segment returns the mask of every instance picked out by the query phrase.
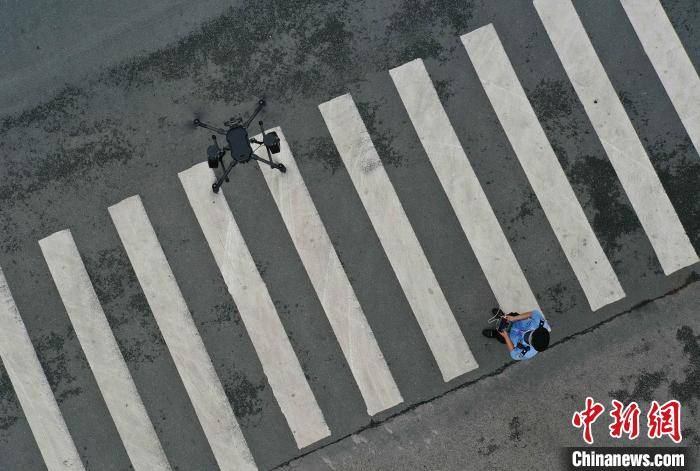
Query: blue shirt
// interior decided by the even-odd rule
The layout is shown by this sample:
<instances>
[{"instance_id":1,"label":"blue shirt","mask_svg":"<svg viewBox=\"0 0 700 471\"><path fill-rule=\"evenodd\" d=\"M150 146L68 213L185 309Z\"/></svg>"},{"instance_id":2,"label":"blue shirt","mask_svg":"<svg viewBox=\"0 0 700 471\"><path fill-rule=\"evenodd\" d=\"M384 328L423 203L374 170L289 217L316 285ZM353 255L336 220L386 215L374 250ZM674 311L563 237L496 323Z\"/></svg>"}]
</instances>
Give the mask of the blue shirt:
<instances>
[{"instance_id":1,"label":"blue shirt","mask_svg":"<svg viewBox=\"0 0 700 471\"><path fill-rule=\"evenodd\" d=\"M511 323L509 336L515 347L510 353L511 359L518 360L528 359L534 356L538 353L536 349L529 345L524 337L527 332L538 328L541 321L544 321L543 327L551 332L551 328L541 311L538 309L534 309L531 316L527 319L519 320ZM524 354L518 344L520 343L529 348Z\"/></svg>"}]
</instances>

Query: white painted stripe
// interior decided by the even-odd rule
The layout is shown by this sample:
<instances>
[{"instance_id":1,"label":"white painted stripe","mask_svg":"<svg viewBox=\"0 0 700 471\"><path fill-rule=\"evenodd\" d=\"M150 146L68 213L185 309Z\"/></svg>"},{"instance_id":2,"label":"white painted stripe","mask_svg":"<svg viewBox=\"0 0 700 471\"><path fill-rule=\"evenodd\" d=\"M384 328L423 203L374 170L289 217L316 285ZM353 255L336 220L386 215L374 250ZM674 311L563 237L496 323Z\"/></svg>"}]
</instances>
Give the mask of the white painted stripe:
<instances>
[{"instance_id":1,"label":"white painted stripe","mask_svg":"<svg viewBox=\"0 0 700 471\"><path fill-rule=\"evenodd\" d=\"M43 254L77 336L114 423L134 468L139 471L170 470L169 464L109 325L69 229L63 230L39 241Z\"/></svg>"},{"instance_id":2,"label":"white painted stripe","mask_svg":"<svg viewBox=\"0 0 700 471\"><path fill-rule=\"evenodd\" d=\"M697 151L700 152L700 78L660 2L656 0L620 0L642 45L671 100L687 132Z\"/></svg>"},{"instance_id":3,"label":"white painted stripe","mask_svg":"<svg viewBox=\"0 0 700 471\"><path fill-rule=\"evenodd\" d=\"M647 235L665 273L669 274L697 262L698 257L624 109L588 37L573 5L569 0L535 0L534 4L568 76L571 81L623 187ZM690 107L699 103L689 103Z\"/></svg>"},{"instance_id":4,"label":"white painted stripe","mask_svg":"<svg viewBox=\"0 0 700 471\"><path fill-rule=\"evenodd\" d=\"M298 253L313 285L366 404L369 416L400 404L403 400L370 327L303 180L290 149L280 128L274 130L280 138L280 153L274 157L286 166L287 172L283 174L262 164L262 172L274 198ZM263 136L255 136L260 141Z\"/></svg>"},{"instance_id":5,"label":"white painted stripe","mask_svg":"<svg viewBox=\"0 0 700 471\"><path fill-rule=\"evenodd\" d=\"M478 367L430 266L371 140L370 136L350 95L346 94L318 106L341 157L393 269L446 382Z\"/></svg>"},{"instance_id":6,"label":"white painted stripe","mask_svg":"<svg viewBox=\"0 0 700 471\"><path fill-rule=\"evenodd\" d=\"M463 230L501 308L506 312L524 312L540 308L517 261L442 105L422 60L417 59L389 71L420 140L453 208Z\"/></svg>"},{"instance_id":7,"label":"white painted stripe","mask_svg":"<svg viewBox=\"0 0 700 471\"><path fill-rule=\"evenodd\" d=\"M202 230L259 357L271 388L288 423L299 448L308 446L330 435L327 425L281 322L266 286L257 269L237 224L221 190L218 194L212 192L211 185L215 180L214 173L204 162L178 174Z\"/></svg>"},{"instance_id":8,"label":"white painted stripe","mask_svg":"<svg viewBox=\"0 0 700 471\"><path fill-rule=\"evenodd\" d=\"M253 470L257 468L210 358L177 283L139 196L133 196L109 208L109 212L128 255L134 270L192 403L220 469L224 471Z\"/></svg>"},{"instance_id":9,"label":"white painted stripe","mask_svg":"<svg viewBox=\"0 0 700 471\"><path fill-rule=\"evenodd\" d=\"M461 37L481 82L529 181L568 260L588 300L593 311L624 297L624 292L592 229L530 104L493 26L489 24Z\"/></svg>"},{"instance_id":10,"label":"white painted stripe","mask_svg":"<svg viewBox=\"0 0 700 471\"><path fill-rule=\"evenodd\" d=\"M85 470L45 375L13 298L3 272L0 267L0 358L9 377L47 468L51 471Z\"/></svg>"}]
</instances>

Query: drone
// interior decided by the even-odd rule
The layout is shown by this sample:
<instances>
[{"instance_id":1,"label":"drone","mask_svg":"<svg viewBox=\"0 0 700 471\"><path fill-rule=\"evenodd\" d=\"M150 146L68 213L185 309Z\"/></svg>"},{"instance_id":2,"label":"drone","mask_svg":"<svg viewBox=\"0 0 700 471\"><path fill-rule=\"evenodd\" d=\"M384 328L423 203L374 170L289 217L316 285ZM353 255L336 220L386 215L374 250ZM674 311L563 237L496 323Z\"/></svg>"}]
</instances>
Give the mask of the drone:
<instances>
[{"instance_id":1,"label":"drone","mask_svg":"<svg viewBox=\"0 0 700 471\"><path fill-rule=\"evenodd\" d=\"M218 143L216 134L212 135L213 143L207 149L207 158L209 167L215 169L222 165L223 173L211 187L216 194L224 182L229 182L229 174L238 163L245 163L254 160L261 162L283 173L287 172L284 164L273 162L272 155L280 152L280 140L276 132L265 133L262 120L258 122L262 132L263 140L259 141L253 138L249 138L248 128L254 119L266 104L265 100L261 99L250 117L245 122L240 118L233 118L223 123L227 130L216 127L194 118L194 125L207 129L226 136L227 145L222 148ZM259 144L255 151L264 145L268 156L267 160L256 155L251 144ZM231 162L227 167L224 163L224 157L228 151L231 155Z\"/></svg>"}]
</instances>

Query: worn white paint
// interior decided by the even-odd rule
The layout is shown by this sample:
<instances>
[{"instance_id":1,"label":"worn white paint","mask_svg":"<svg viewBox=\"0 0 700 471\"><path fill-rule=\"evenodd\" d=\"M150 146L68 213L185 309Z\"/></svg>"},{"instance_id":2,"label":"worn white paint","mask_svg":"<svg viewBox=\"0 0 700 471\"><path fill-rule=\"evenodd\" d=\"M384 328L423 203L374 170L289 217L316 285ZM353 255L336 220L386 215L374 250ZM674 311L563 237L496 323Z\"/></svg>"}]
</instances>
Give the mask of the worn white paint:
<instances>
[{"instance_id":1,"label":"worn white paint","mask_svg":"<svg viewBox=\"0 0 700 471\"><path fill-rule=\"evenodd\" d=\"M38 241L54 281L98 386L134 468L139 471L170 470L169 464L109 325L69 229L64 230Z\"/></svg>"},{"instance_id":2,"label":"worn white paint","mask_svg":"<svg viewBox=\"0 0 700 471\"><path fill-rule=\"evenodd\" d=\"M261 277L230 209L224 197L223 189L217 194L213 193L211 187L215 179L214 173L205 162L179 173L179 177L202 230L247 330L272 390L288 423L299 448L308 446L330 435L328 427L285 331L265 284Z\"/></svg>"},{"instance_id":3,"label":"worn white paint","mask_svg":"<svg viewBox=\"0 0 700 471\"><path fill-rule=\"evenodd\" d=\"M283 174L261 163L263 174L298 253L315 290L366 404L368 414L373 415L397 405L403 400L373 333L313 202L281 129L272 129L280 138L280 152L274 157L286 166L287 172ZM255 136L260 141L263 136Z\"/></svg>"},{"instance_id":4,"label":"worn white paint","mask_svg":"<svg viewBox=\"0 0 700 471\"><path fill-rule=\"evenodd\" d=\"M321 113L378 237L446 382L478 367L430 266L378 155L360 115L349 93L319 105Z\"/></svg>"},{"instance_id":5,"label":"worn white paint","mask_svg":"<svg viewBox=\"0 0 700 471\"><path fill-rule=\"evenodd\" d=\"M390 70L390 74L421 142L453 208L463 230L501 308L506 312L524 312L537 308L538 304L505 236L442 105L428 73L420 58Z\"/></svg>"},{"instance_id":6,"label":"worn white paint","mask_svg":"<svg viewBox=\"0 0 700 471\"><path fill-rule=\"evenodd\" d=\"M680 119L697 151L700 152L700 78L659 0L621 0L622 5L642 45L678 114Z\"/></svg>"},{"instance_id":7,"label":"worn white paint","mask_svg":"<svg viewBox=\"0 0 700 471\"><path fill-rule=\"evenodd\" d=\"M593 311L624 297L624 292L587 219L528 100L493 26L489 24L461 37L481 82L507 136L562 248L588 300Z\"/></svg>"},{"instance_id":8,"label":"worn white paint","mask_svg":"<svg viewBox=\"0 0 700 471\"><path fill-rule=\"evenodd\" d=\"M34 349L23 321L19 313L2 269L0 267L0 359L9 378L47 468L51 471L82 471L84 468L56 401Z\"/></svg>"},{"instance_id":9,"label":"worn white paint","mask_svg":"<svg viewBox=\"0 0 700 471\"><path fill-rule=\"evenodd\" d=\"M630 120L599 59L575 9L570 0L535 0L534 4L566 72L579 98L646 233L665 273L669 274L697 262L698 257L672 205ZM697 107L698 103L689 102L688 106Z\"/></svg>"},{"instance_id":10,"label":"worn white paint","mask_svg":"<svg viewBox=\"0 0 700 471\"><path fill-rule=\"evenodd\" d=\"M180 376L220 469L224 471L251 471L257 468L204 344L198 331L139 196L133 196L109 208L109 212Z\"/></svg>"}]
</instances>

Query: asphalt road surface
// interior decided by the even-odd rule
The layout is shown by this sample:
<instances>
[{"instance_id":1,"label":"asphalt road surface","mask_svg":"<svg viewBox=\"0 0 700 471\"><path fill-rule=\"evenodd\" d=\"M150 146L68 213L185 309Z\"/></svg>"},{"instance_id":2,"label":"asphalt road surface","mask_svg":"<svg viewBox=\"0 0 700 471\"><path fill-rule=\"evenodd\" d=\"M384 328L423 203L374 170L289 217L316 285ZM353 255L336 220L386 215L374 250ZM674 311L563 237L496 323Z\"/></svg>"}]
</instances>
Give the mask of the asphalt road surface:
<instances>
[{"instance_id":1,"label":"asphalt road surface","mask_svg":"<svg viewBox=\"0 0 700 471\"><path fill-rule=\"evenodd\" d=\"M484 377L499 375L510 360L503 347L480 336L493 307L523 311L539 306L551 324L553 344L581 333L582 356L600 341L588 329L697 280L700 243L700 125L697 119L700 10L695 2L524 1L474 2L315 2L307 1L168 4L127 2L120 8L76 1L49 8L4 1L0 39L10 47L0 60L0 360L0 469L270 469L387 420ZM255 162L238 165L218 196L209 191L214 177L204 162L211 132L192 125L195 117L215 124L249 113L262 96L268 103L259 117L283 139L277 159L289 169L285 175ZM569 368L556 348L546 353L550 375L565 377ZM466 415L460 426L478 431L482 425ZM571 414L571 402L563 401L553 414ZM448 458L427 469L452 469ZM467 397L479 409L479 394Z\"/></svg>"},{"instance_id":2,"label":"asphalt road surface","mask_svg":"<svg viewBox=\"0 0 700 471\"><path fill-rule=\"evenodd\" d=\"M530 469L566 469L567 458L564 447L582 446L582 430L569 426L573 412L583 409L580 391L584 391L607 409L592 426L594 445L603 447L671 445L670 440L649 439L646 435L645 416L640 425L640 434L636 439L610 437L607 428L612 421L609 415L612 398L629 405L634 400L640 407L641 414L646 414L653 400L662 404L674 398L682 402L682 444L690 450L689 456L697 467L697 452L700 441L697 431L700 422L696 413L698 405L698 376L700 372L699 323L695 311L700 297L700 282L618 316L586 331L561 340L535 362L510 364L496 374L485 375L476 382L377 425L361 431L285 465L282 470L385 470L428 469L454 470L469 469L509 470L519 467ZM686 463L687 469L693 469L693 463Z\"/></svg>"}]
</instances>

